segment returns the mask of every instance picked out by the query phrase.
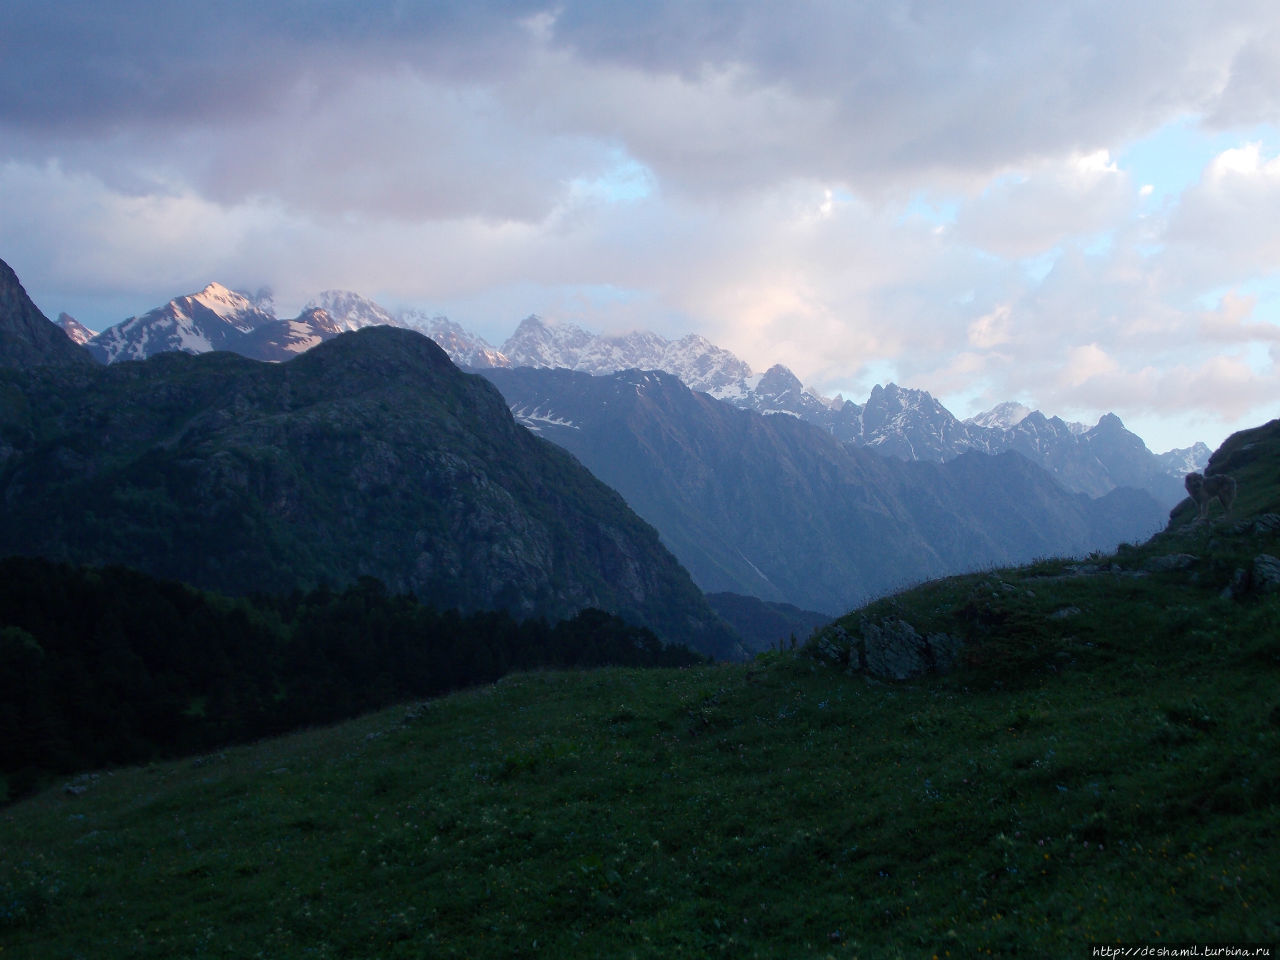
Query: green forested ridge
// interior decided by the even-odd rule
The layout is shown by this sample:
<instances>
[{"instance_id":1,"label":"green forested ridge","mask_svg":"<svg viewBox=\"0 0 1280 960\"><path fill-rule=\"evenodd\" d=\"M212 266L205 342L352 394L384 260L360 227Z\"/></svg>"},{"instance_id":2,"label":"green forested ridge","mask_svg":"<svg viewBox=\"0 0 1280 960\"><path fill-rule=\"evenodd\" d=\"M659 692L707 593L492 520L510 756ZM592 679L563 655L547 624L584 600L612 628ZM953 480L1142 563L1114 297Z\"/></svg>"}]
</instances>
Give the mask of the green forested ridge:
<instances>
[{"instance_id":1,"label":"green forested ridge","mask_svg":"<svg viewBox=\"0 0 1280 960\"><path fill-rule=\"evenodd\" d=\"M371 577L340 591L327 589L233 600L121 568L83 569L36 559L12 558L0 561L0 775L15 796L52 775L207 750L316 723L332 722L392 703L493 681L511 671L555 667L686 665L700 660L686 649L664 646L648 629L633 627L606 613L589 609L553 626L536 619L519 622L503 612L439 612L406 595L393 595Z\"/></svg>"},{"instance_id":2,"label":"green forested ridge","mask_svg":"<svg viewBox=\"0 0 1280 960\"><path fill-rule=\"evenodd\" d=\"M1280 557L1280 422L1229 439L1210 467L1236 476L1241 490L1232 516L1195 524L1182 506L1162 536L1078 563L1054 560L929 583L841 619L847 636L887 616L914 624L920 632L963 631L966 641L951 673L892 683L849 670L820 635L806 652L768 652L749 664L512 675L499 684L209 756L80 779L7 808L0 819L0 942L7 958L255 955L278 957L1067 957L1085 954L1091 943L1280 942L1280 595L1267 558Z\"/></svg>"},{"instance_id":3,"label":"green forested ridge","mask_svg":"<svg viewBox=\"0 0 1280 960\"><path fill-rule=\"evenodd\" d=\"M567 454L515 424L496 390L481 378L461 373L434 343L411 331L371 328L336 338L287 363L270 365L227 354L162 354L143 362L0 370L0 489L5 505L0 554L25 554L90 565L118 564L232 594L346 584L368 574L441 609L504 609L519 618L563 619L586 607L601 608L718 658L742 655L735 639L649 526Z\"/></svg>"}]
</instances>

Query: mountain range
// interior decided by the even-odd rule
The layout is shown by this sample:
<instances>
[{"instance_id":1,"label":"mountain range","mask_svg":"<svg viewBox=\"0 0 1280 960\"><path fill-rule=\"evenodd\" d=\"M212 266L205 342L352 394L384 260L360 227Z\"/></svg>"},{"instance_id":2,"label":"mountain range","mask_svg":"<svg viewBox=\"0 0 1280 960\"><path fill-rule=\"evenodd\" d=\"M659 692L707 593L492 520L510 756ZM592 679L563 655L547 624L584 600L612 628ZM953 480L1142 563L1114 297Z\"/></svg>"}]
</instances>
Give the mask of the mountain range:
<instances>
[{"instance_id":1,"label":"mountain range","mask_svg":"<svg viewBox=\"0 0 1280 960\"><path fill-rule=\"evenodd\" d=\"M460 371L434 342L412 331L381 327L346 332L282 365L257 362L226 352L164 352L139 363L94 364L39 313L9 270L0 293L0 344L42 324L56 337L27 366L0 368L0 494L5 505L0 552L89 564L117 564L229 593L285 592L373 576L440 609L495 610L559 620L594 606L653 629L659 636L722 659L741 655L739 643L649 526L570 456L516 424L499 393L485 379ZM186 331L186 343L213 342L220 309L243 314L246 302L211 288L168 314Z\"/></svg>"},{"instance_id":2,"label":"mountain range","mask_svg":"<svg viewBox=\"0 0 1280 960\"><path fill-rule=\"evenodd\" d=\"M1048 471L1068 489L1097 497L1123 485L1143 488L1168 508L1182 499L1182 476L1203 468L1211 451L1202 443L1156 455L1112 413L1093 426L1070 423L1010 401L966 420L959 420L929 393L892 384L874 387L865 404L818 395L780 363L757 375L738 357L695 334L672 341L650 331L601 336L570 323L550 323L536 316L526 317L499 349L445 317L412 312L394 313L355 293L329 290L311 301L296 319L277 320L267 298L236 294L215 283L199 293L180 298L139 317L127 319L84 342L84 328L64 314L58 320L66 332L106 363L175 349L195 353L225 348L259 360L284 360L342 332L374 325L392 325L416 330L436 341L459 366L474 369L521 367L557 368L602 375L629 369L660 370L677 376L685 385L743 409L795 417L817 425L839 441L903 460L944 462L967 452L997 454L1012 450Z\"/></svg>"},{"instance_id":3,"label":"mountain range","mask_svg":"<svg viewBox=\"0 0 1280 960\"><path fill-rule=\"evenodd\" d=\"M704 592L728 591L833 614L905 585L956 572L1062 554L1082 554L1151 535L1168 512L1146 492L1124 486L1096 499L1066 490L1045 471L1012 451L997 455L967 453L944 462L900 460L842 442L810 422L739 409L692 390L670 373L633 370L599 377L564 369L488 368L482 373L497 385L520 422L568 450L652 524Z\"/></svg>"},{"instance_id":4,"label":"mountain range","mask_svg":"<svg viewBox=\"0 0 1280 960\"><path fill-rule=\"evenodd\" d=\"M1069 489L1097 497L1123 485L1144 489L1169 508L1183 498L1182 477L1192 470L1203 469L1211 451L1202 443L1156 456L1113 414L1107 414L1094 427L1070 423L1010 402L962 422L929 393L892 384L874 387L865 404L821 396L808 388L786 367L778 363L759 376L732 354L694 335L672 342L648 333L598 337L570 324L549 325L537 317L526 318L499 352L507 361L485 366L563 368L599 376L627 369L660 370L673 374L690 387L736 406L769 415L784 414L818 425L839 441L903 460L943 462L968 452L997 454L1012 450L1047 470Z\"/></svg>"},{"instance_id":5,"label":"mountain range","mask_svg":"<svg viewBox=\"0 0 1280 960\"><path fill-rule=\"evenodd\" d=\"M455 363L484 374L498 387L517 421L570 452L652 526L703 591L728 592L831 615L903 585L976 567L1015 563L1050 554L1081 554L1148 536L1182 497L1181 474L1208 453L1194 448L1157 457L1112 414L1088 428L1008 402L963 422L925 391L877 385L864 405L820 397L780 364L757 377L741 359L695 335L672 342L652 332L602 337L576 326L527 317L499 349L443 317L391 312L358 294L333 290L318 295L295 319L278 319L268 295L248 296L215 284L109 329L87 341L86 348L113 369L123 359L227 351L263 361L302 360L317 345L368 328L408 328L434 339ZM70 337L78 333L64 314L59 321ZM403 573L387 575L392 584L408 583Z\"/></svg>"}]
</instances>

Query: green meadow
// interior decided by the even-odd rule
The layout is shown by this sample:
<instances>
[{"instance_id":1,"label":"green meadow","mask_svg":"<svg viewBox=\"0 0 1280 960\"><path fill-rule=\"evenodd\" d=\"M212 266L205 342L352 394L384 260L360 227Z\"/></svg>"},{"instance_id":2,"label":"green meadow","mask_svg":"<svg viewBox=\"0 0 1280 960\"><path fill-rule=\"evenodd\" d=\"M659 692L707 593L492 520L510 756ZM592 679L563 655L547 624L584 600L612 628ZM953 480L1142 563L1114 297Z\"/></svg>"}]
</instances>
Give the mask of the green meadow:
<instances>
[{"instance_id":1,"label":"green meadow","mask_svg":"<svg viewBox=\"0 0 1280 960\"><path fill-rule=\"evenodd\" d=\"M1280 555L1273 494L1243 488L1237 517L1193 525L1185 515L1152 541L1081 562L1053 561L929 583L850 615L844 625L890 615L963 637L961 662L949 673L890 683L847 670L820 639L743 664L526 673L438 699L401 705L339 725L164 763L78 776L0 811L0 954L9 958L754 957L1086 957L1091 942L1280 942L1280 594L1253 572L1257 556Z\"/></svg>"}]
</instances>

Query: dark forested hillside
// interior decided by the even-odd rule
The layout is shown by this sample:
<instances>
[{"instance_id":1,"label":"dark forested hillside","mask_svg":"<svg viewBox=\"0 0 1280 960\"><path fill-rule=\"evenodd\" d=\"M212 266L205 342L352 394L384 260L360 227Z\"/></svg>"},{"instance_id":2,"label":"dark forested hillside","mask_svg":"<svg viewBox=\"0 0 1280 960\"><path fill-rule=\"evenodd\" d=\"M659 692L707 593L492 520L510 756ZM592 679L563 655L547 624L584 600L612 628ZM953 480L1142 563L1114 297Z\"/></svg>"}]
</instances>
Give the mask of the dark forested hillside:
<instances>
[{"instance_id":1,"label":"dark forested hillside","mask_svg":"<svg viewBox=\"0 0 1280 960\"><path fill-rule=\"evenodd\" d=\"M708 601L720 616L737 631L747 649L754 653L793 647L799 642L806 640L815 629L828 623L832 617L825 614L801 609L791 604L761 600L757 597L722 592L707 594Z\"/></svg>"},{"instance_id":2,"label":"dark forested hillside","mask_svg":"<svg viewBox=\"0 0 1280 960\"><path fill-rule=\"evenodd\" d=\"M498 392L481 378L460 372L433 342L409 330L370 328L332 340L285 364L266 364L227 354L163 354L142 362L0 371L0 487L6 510L0 529L0 554L30 554L79 563L117 563L228 593L283 592L372 575L439 608L502 609L520 617L561 619L589 606L607 610L716 657L738 656L737 642L651 528L571 457L515 425Z\"/></svg>"},{"instance_id":3,"label":"dark forested hillside","mask_svg":"<svg viewBox=\"0 0 1280 960\"><path fill-rule=\"evenodd\" d=\"M439 612L368 577L341 591L323 589L284 596L229 599L118 567L83 569L38 559L12 558L0 561L0 781L7 780L9 794L19 794L46 775L209 749L310 724L332 722L392 703L490 682L511 671L546 667L671 666L699 661L688 649L664 646L652 632L593 609L551 626L539 619L519 622L504 612Z\"/></svg>"}]
</instances>

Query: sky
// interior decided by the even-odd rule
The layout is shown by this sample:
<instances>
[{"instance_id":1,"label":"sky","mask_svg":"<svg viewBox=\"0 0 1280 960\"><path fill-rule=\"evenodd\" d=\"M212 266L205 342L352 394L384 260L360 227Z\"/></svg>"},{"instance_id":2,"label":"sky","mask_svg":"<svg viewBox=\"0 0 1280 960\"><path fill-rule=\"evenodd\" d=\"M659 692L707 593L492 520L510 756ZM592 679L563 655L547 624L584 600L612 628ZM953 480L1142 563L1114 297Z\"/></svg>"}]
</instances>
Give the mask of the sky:
<instances>
[{"instance_id":1,"label":"sky","mask_svg":"<svg viewBox=\"0 0 1280 960\"><path fill-rule=\"evenodd\" d=\"M217 282L252 293L270 287L283 317L325 289L352 289L390 308L442 313L498 345L531 313L605 332L699 333L761 370L783 362L813 389L862 402L876 382L927 389L963 418L1009 399L1081 422L1114 411L1156 451L1209 442L1280 416L1280 7L1271 0L1054 0L846 0L651 0L645 3L452 0L212 0L198 4L153 0L6 0L0 11L0 253L47 316L66 311L96 330Z\"/></svg>"}]
</instances>

